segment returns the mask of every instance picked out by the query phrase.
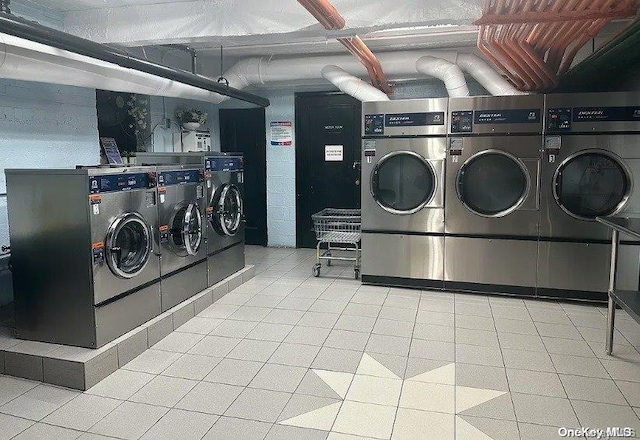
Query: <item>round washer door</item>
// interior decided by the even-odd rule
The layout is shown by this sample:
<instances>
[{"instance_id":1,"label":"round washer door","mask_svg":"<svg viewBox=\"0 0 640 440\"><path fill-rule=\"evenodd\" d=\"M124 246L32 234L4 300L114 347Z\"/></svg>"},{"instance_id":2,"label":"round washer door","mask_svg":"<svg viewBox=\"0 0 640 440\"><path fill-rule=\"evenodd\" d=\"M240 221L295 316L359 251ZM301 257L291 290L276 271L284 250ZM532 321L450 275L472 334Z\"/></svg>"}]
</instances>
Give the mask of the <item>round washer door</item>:
<instances>
[{"instance_id":1,"label":"round washer door","mask_svg":"<svg viewBox=\"0 0 640 440\"><path fill-rule=\"evenodd\" d=\"M128 279L134 277L142 272L150 258L152 250L152 232L150 227L139 213L133 212L129 212L121 215L112 223L107 232L106 241L106 257L107 263L111 271L118 277Z\"/></svg>"},{"instance_id":2,"label":"round washer door","mask_svg":"<svg viewBox=\"0 0 640 440\"><path fill-rule=\"evenodd\" d=\"M202 215L196 203L180 206L177 210L174 216L171 229L171 242L174 247L184 252L188 255L196 255L201 245L203 236L202 231Z\"/></svg>"},{"instance_id":3,"label":"round washer door","mask_svg":"<svg viewBox=\"0 0 640 440\"><path fill-rule=\"evenodd\" d=\"M506 152L499 150L484 150L470 157L462 166L457 174L456 189L459 199L467 209L480 216L487 217L503 217L514 211L525 201L531 185L529 173L523 163L516 157Z\"/></svg>"},{"instance_id":4,"label":"round washer door","mask_svg":"<svg viewBox=\"0 0 640 440\"><path fill-rule=\"evenodd\" d=\"M434 197L437 187L437 179L433 166L417 153L408 151L400 151L387 154L377 163L371 174L370 188L372 197L382 209L393 214L404 215L416 213L427 205Z\"/></svg>"},{"instance_id":5,"label":"round washer door","mask_svg":"<svg viewBox=\"0 0 640 440\"><path fill-rule=\"evenodd\" d=\"M614 214L622 208L630 196L633 184L631 174L620 157L612 153L601 150L583 150L569 157L560 164L554 176L553 187L553 194L559 206L568 214L575 218L592 222L597 216L606 216Z\"/></svg>"},{"instance_id":6,"label":"round washer door","mask_svg":"<svg viewBox=\"0 0 640 440\"><path fill-rule=\"evenodd\" d=\"M238 187L232 184L225 184L221 188L214 204L214 217L213 215L214 228L224 235L234 237L239 231L243 216L243 203L241 193Z\"/></svg>"}]
</instances>

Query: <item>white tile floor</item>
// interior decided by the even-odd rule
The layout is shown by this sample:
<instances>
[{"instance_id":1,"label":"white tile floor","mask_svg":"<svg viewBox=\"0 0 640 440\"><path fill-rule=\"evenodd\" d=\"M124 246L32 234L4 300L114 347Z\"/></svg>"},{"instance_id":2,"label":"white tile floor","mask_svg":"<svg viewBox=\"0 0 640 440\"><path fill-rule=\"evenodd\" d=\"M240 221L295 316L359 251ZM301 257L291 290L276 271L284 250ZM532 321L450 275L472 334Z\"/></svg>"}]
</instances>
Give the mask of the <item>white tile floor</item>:
<instances>
[{"instance_id":1,"label":"white tile floor","mask_svg":"<svg viewBox=\"0 0 640 440\"><path fill-rule=\"evenodd\" d=\"M229 294L137 358L85 393L77 392L0 375L0 439L125 439L316 440L410 439L465 440L558 439L558 427L633 427L640 437L640 327L622 313L618 314L615 356L607 357L603 352L605 318L603 308L575 304L364 286L352 279L352 270L346 266L334 266L317 279L310 276L314 253L309 250L247 248L248 262L256 265L257 277Z\"/></svg>"}]
</instances>

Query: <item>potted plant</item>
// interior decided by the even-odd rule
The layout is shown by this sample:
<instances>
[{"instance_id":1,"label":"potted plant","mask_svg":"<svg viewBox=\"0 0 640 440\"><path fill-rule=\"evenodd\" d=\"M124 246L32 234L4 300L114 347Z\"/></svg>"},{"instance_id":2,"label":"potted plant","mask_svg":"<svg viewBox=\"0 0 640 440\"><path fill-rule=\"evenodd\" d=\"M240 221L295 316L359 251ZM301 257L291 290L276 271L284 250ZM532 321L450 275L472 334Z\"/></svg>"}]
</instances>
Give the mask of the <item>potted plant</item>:
<instances>
[{"instance_id":1,"label":"potted plant","mask_svg":"<svg viewBox=\"0 0 640 440\"><path fill-rule=\"evenodd\" d=\"M188 108L184 109L178 109L175 114L175 118L178 122L184 129L192 131L198 129L199 127L207 122L207 114L202 111L198 109L192 108Z\"/></svg>"}]
</instances>

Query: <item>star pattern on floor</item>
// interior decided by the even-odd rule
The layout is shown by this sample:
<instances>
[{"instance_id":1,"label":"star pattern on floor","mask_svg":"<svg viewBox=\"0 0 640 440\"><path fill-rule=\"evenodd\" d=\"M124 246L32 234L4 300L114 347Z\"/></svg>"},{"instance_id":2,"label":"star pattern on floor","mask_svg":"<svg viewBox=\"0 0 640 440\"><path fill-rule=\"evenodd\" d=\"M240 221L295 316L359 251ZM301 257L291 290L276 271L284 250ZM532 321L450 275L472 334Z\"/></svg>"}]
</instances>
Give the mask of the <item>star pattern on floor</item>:
<instances>
[{"instance_id":1,"label":"star pattern on floor","mask_svg":"<svg viewBox=\"0 0 640 440\"><path fill-rule=\"evenodd\" d=\"M311 370L343 400L279 421L282 425L330 431L327 440L344 440L368 438L398 440L424 438L425 432L442 431L437 434L442 439L449 438L459 440L494 440L458 415L507 393L502 391L461 386L456 385L456 365L452 363L418 374L404 380L368 354L364 352L355 374L317 369Z\"/></svg>"}]
</instances>

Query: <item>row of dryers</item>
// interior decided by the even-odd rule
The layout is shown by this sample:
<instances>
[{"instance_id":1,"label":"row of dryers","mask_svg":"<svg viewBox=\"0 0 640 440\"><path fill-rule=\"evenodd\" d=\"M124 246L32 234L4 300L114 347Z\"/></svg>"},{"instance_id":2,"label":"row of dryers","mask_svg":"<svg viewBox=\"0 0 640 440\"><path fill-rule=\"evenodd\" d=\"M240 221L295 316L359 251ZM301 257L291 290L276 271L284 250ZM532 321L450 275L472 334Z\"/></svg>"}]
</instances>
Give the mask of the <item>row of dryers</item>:
<instances>
[{"instance_id":1,"label":"row of dryers","mask_svg":"<svg viewBox=\"0 0 640 440\"><path fill-rule=\"evenodd\" d=\"M99 347L211 286L244 267L243 183L243 160L242 156L200 156L200 164L190 165L137 166L120 168L100 167L79 167L75 170L6 170L17 338L94 348Z\"/></svg>"},{"instance_id":2,"label":"row of dryers","mask_svg":"<svg viewBox=\"0 0 640 440\"><path fill-rule=\"evenodd\" d=\"M593 300L606 299L610 250L610 231L595 221L596 216L640 214L640 192L634 191L634 177L640 176L640 94L610 93L485 97L395 101L363 104L362 279L367 283ZM619 283L633 290L638 289L639 246L623 239L624 262L618 275Z\"/></svg>"}]
</instances>

